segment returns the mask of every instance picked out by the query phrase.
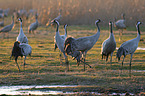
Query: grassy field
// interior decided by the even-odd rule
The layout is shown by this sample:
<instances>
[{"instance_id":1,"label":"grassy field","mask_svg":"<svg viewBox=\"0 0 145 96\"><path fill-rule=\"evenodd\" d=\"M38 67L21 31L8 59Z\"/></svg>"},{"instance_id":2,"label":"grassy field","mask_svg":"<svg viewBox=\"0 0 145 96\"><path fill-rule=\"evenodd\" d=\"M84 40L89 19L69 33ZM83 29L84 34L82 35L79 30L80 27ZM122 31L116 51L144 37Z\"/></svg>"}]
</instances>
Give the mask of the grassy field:
<instances>
[{"instance_id":1,"label":"grassy field","mask_svg":"<svg viewBox=\"0 0 145 96\"><path fill-rule=\"evenodd\" d=\"M85 87L91 90L96 88L105 90L101 92L107 92L111 90L118 90L121 92L127 92L136 93L145 92L145 72L140 72L137 70L145 70L145 50L137 50L133 56L132 67L132 75L133 76L129 77L129 65L130 55L126 56L123 69L122 71L120 70L121 66L121 62L123 57L119 63L116 57L116 49L113 55L112 64L109 63L110 57L108 63L101 59L101 45L104 40L109 37L109 33L108 28L101 27L101 33L99 39L91 50L87 52L86 62L92 66L92 68L86 67L86 72L83 71L83 63L80 64L80 66L77 66L76 61L69 57L70 71L65 73L65 65L60 65L59 56L59 50L54 51L54 42L55 28L53 27L46 28L42 26L38 28L35 35L27 33L27 27L24 26L23 29L27 37L32 48L32 56L27 58L26 62L27 64L24 73L23 68L23 60L19 56L18 62L22 72L19 73L16 65L14 60L10 60L11 51L19 31L19 23L14 26L16 27L9 33L9 38L2 39L2 32L0 38L0 85L44 85L48 84L53 85L70 85L91 86L89 87ZM89 36L95 34L97 30L95 26L88 26L82 25L84 26L68 26L68 35L76 38L85 36ZM133 28L129 28L129 30L125 30L123 34L122 40L123 41L119 42L118 30L114 29L114 33L117 45L118 48L123 42L136 37L136 31L135 27ZM145 41L140 41L139 46L145 48ZM60 26L60 34L64 34L63 26ZM141 32L141 36L141 38L145 39L145 33ZM141 30L142 32L143 27L141 25ZM81 90L85 90L84 86ZM101 26L101 22L99 25Z\"/></svg>"}]
</instances>

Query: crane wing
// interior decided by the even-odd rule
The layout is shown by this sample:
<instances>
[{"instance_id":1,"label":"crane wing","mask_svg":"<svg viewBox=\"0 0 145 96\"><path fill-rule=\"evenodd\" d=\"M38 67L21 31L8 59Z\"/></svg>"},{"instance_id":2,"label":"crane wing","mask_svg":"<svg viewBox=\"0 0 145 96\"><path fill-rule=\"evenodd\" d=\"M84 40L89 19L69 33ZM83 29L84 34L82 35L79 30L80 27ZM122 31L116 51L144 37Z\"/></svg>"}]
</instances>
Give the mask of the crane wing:
<instances>
[{"instance_id":1,"label":"crane wing","mask_svg":"<svg viewBox=\"0 0 145 96\"><path fill-rule=\"evenodd\" d=\"M26 55L31 54L32 47L28 44L24 43L20 43L19 47L22 48L22 53L24 56L28 56Z\"/></svg>"}]
</instances>

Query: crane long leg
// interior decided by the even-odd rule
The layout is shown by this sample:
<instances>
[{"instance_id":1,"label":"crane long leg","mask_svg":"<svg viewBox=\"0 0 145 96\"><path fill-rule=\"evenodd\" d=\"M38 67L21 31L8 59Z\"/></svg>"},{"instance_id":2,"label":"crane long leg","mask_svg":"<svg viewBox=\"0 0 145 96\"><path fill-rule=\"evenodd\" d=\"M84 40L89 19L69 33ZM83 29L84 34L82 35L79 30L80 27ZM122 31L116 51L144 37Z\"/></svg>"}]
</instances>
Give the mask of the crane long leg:
<instances>
[{"instance_id":1,"label":"crane long leg","mask_svg":"<svg viewBox=\"0 0 145 96\"><path fill-rule=\"evenodd\" d=\"M85 58L86 56L84 52L83 52L82 56L84 60L84 72L85 70Z\"/></svg>"},{"instance_id":2,"label":"crane long leg","mask_svg":"<svg viewBox=\"0 0 145 96\"><path fill-rule=\"evenodd\" d=\"M69 63L68 58L65 58L66 67L66 71L69 71Z\"/></svg>"},{"instance_id":3,"label":"crane long leg","mask_svg":"<svg viewBox=\"0 0 145 96\"><path fill-rule=\"evenodd\" d=\"M106 58L106 63L108 60L108 56L110 55L107 55Z\"/></svg>"},{"instance_id":4,"label":"crane long leg","mask_svg":"<svg viewBox=\"0 0 145 96\"><path fill-rule=\"evenodd\" d=\"M81 60L80 61L87 65L91 68L92 68L90 65L85 62Z\"/></svg>"},{"instance_id":5,"label":"crane long leg","mask_svg":"<svg viewBox=\"0 0 145 96\"><path fill-rule=\"evenodd\" d=\"M91 66L85 62L86 54L87 53L82 54L83 56L84 62L81 60L84 64L84 72L85 70L85 65L88 65L91 69Z\"/></svg>"},{"instance_id":6,"label":"crane long leg","mask_svg":"<svg viewBox=\"0 0 145 96\"><path fill-rule=\"evenodd\" d=\"M67 71L69 71L69 64L68 57L64 54L66 53L63 53L65 58L66 70Z\"/></svg>"},{"instance_id":7,"label":"crane long leg","mask_svg":"<svg viewBox=\"0 0 145 96\"><path fill-rule=\"evenodd\" d=\"M60 65L64 65L62 63L62 58L61 51L59 51L60 61Z\"/></svg>"},{"instance_id":8,"label":"crane long leg","mask_svg":"<svg viewBox=\"0 0 145 96\"><path fill-rule=\"evenodd\" d=\"M103 58L103 51L102 53L102 60Z\"/></svg>"},{"instance_id":9,"label":"crane long leg","mask_svg":"<svg viewBox=\"0 0 145 96\"><path fill-rule=\"evenodd\" d=\"M121 39L123 31L123 30L122 28L119 32L119 41L121 41L122 37Z\"/></svg>"},{"instance_id":10,"label":"crane long leg","mask_svg":"<svg viewBox=\"0 0 145 96\"><path fill-rule=\"evenodd\" d=\"M24 70L25 72L25 68L26 62L25 64L26 57L25 55L24 62Z\"/></svg>"},{"instance_id":11,"label":"crane long leg","mask_svg":"<svg viewBox=\"0 0 145 96\"><path fill-rule=\"evenodd\" d=\"M112 59L113 51L111 54L110 62L112 65Z\"/></svg>"},{"instance_id":12,"label":"crane long leg","mask_svg":"<svg viewBox=\"0 0 145 96\"><path fill-rule=\"evenodd\" d=\"M19 70L20 73L20 69L19 66L17 62L17 59L18 57L15 58L15 63L16 63Z\"/></svg>"},{"instance_id":13,"label":"crane long leg","mask_svg":"<svg viewBox=\"0 0 145 96\"><path fill-rule=\"evenodd\" d=\"M122 62L122 68L120 69L123 69L123 64L125 57L125 55Z\"/></svg>"},{"instance_id":14,"label":"crane long leg","mask_svg":"<svg viewBox=\"0 0 145 96\"><path fill-rule=\"evenodd\" d=\"M131 54L130 63L130 68L129 75L131 78L131 66L132 58L133 54Z\"/></svg>"}]
</instances>

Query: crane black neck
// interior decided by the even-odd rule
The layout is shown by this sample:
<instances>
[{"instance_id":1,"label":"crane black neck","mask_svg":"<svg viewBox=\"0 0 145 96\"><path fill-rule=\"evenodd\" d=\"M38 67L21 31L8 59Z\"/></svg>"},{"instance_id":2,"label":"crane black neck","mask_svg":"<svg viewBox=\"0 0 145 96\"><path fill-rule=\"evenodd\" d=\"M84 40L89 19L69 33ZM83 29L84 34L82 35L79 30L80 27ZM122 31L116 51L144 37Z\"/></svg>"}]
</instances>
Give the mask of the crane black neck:
<instances>
[{"instance_id":1,"label":"crane black neck","mask_svg":"<svg viewBox=\"0 0 145 96\"><path fill-rule=\"evenodd\" d=\"M108 26L110 26L110 32L113 33L112 27L112 23Z\"/></svg>"},{"instance_id":2,"label":"crane black neck","mask_svg":"<svg viewBox=\"0 0 145 96\"><path fill-rule=\"evenodd\" d=\"M57 26L56 31L57 33L59 30L59 25L57 21L56 24L56 28Z\"/></svg>"},{"instance_id":3,"label":"crane black neck","mask_svg":"<svg viewBox=\"0 0 145 96\"><path fill-rule=\"evenodd\" d=\"M65 33L67 36L67 27L65 25Z\"/></svg>"},{"instance_id":4,"label":"crane black neck","mask_svg":"<svg viewBox=\"0 0 145 96\"><path fill-rule=\"evenodd\" d=\"M97 26L99 33L100 31L100 29L98 23L96 23L96 27Z\"/></svg>"},{"instance_id":5,"label":"crane black neck","mask_svg":"<svg viewBox=\"0 0 145 96\"><path fill-rule=\"evenodd\" d=\"M140 36L140 28L138 24L137 26L137 30Z\"/></svg>"}]
</instances>

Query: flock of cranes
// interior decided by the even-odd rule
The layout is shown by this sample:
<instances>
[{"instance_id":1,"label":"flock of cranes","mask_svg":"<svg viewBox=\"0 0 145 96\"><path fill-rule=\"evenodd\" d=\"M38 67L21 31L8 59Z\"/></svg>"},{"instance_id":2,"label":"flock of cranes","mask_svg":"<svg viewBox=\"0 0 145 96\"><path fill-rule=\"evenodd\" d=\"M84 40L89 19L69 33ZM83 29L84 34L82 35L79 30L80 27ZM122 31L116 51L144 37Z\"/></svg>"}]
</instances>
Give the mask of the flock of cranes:
<instances>
[{"instance_id":1,"label":"flock of cranes","mask_svg":"<svg viewBox=\"0 0 145 96\"><path fill-rule=\"evenodd\" d=\"M57 47L60 51L60 55L62 51L65 61L66 67L66 71L69 71L69 66L68 55L72 56L73 58L77 60L78 67L81 61L82 62L84 63L84 72L85 70L85 65L88 65L91 69L91 66L90 65L86 63L86 55L89 50L93 47L98 40L100 36L101 31L100 30L99 24L101 21L100 19L96 20L95 23L97 30L96 34L89 36L77 38L69 37L67 39L67 24L64 25L65 35L60 35L59 30L59 21L61 17L61 14L59 14L59 16L53 19L50 24L56 24L56 31L54 40L55 44L55 50ZM15 62L17 66L19 71L20 71L19 64L18 66L17 60L19 56L24 56L24 69L25 67L25 61L27 56L30 55L31 55L32 49L32 48L28 43L28 39L26 35L24 34L22 26L22 20L21 18L17 18L20 23L20 31L17 37L13 47L11 57L15 57ZM131 54L130 63L130 74L131 72L131 65L132 57L138 46L138 44L140 40L140 31L139 26L141 23L142 22L137 22L136 26L138 33L137 32L137 37L131 40L124 42L117 51L117 53L116 55L119 61L122 55L124 55L124 57L122 62L122 66L123 68L123 63L126 56L126 55ZM102 59L106 57L106 61L108 60L109 54L111 57L110 62L112 62L112 57L113 53L116 48L116 43L112 28L113 26L113 22L110 21L109 23L110 29L110 35L102 44L101 52L102 56ZM120 36L122 35L123 29L127 28L126 27L125 22L125 18L123 13L122 15L122 19L117 21L114 23L115 27L122 30L120 34ZM38 14L35 14L35 22L30 24L28 28L28 32L31 33L31 32L33 33L35 32L33 31L37 29L39 25L38 20ZM7 33L12 30L12 29L14 25L14 16L12 16L12 22L11 24L6 26L1 29L0 28L0 32ZM121 37L119 37L119 41L120 39ZM62 62L61 60L60 58L60 62ZM60 57L61 59L61 54ZM61 13L61 10L60 11Z\"/></svg>"}]
</instances>

